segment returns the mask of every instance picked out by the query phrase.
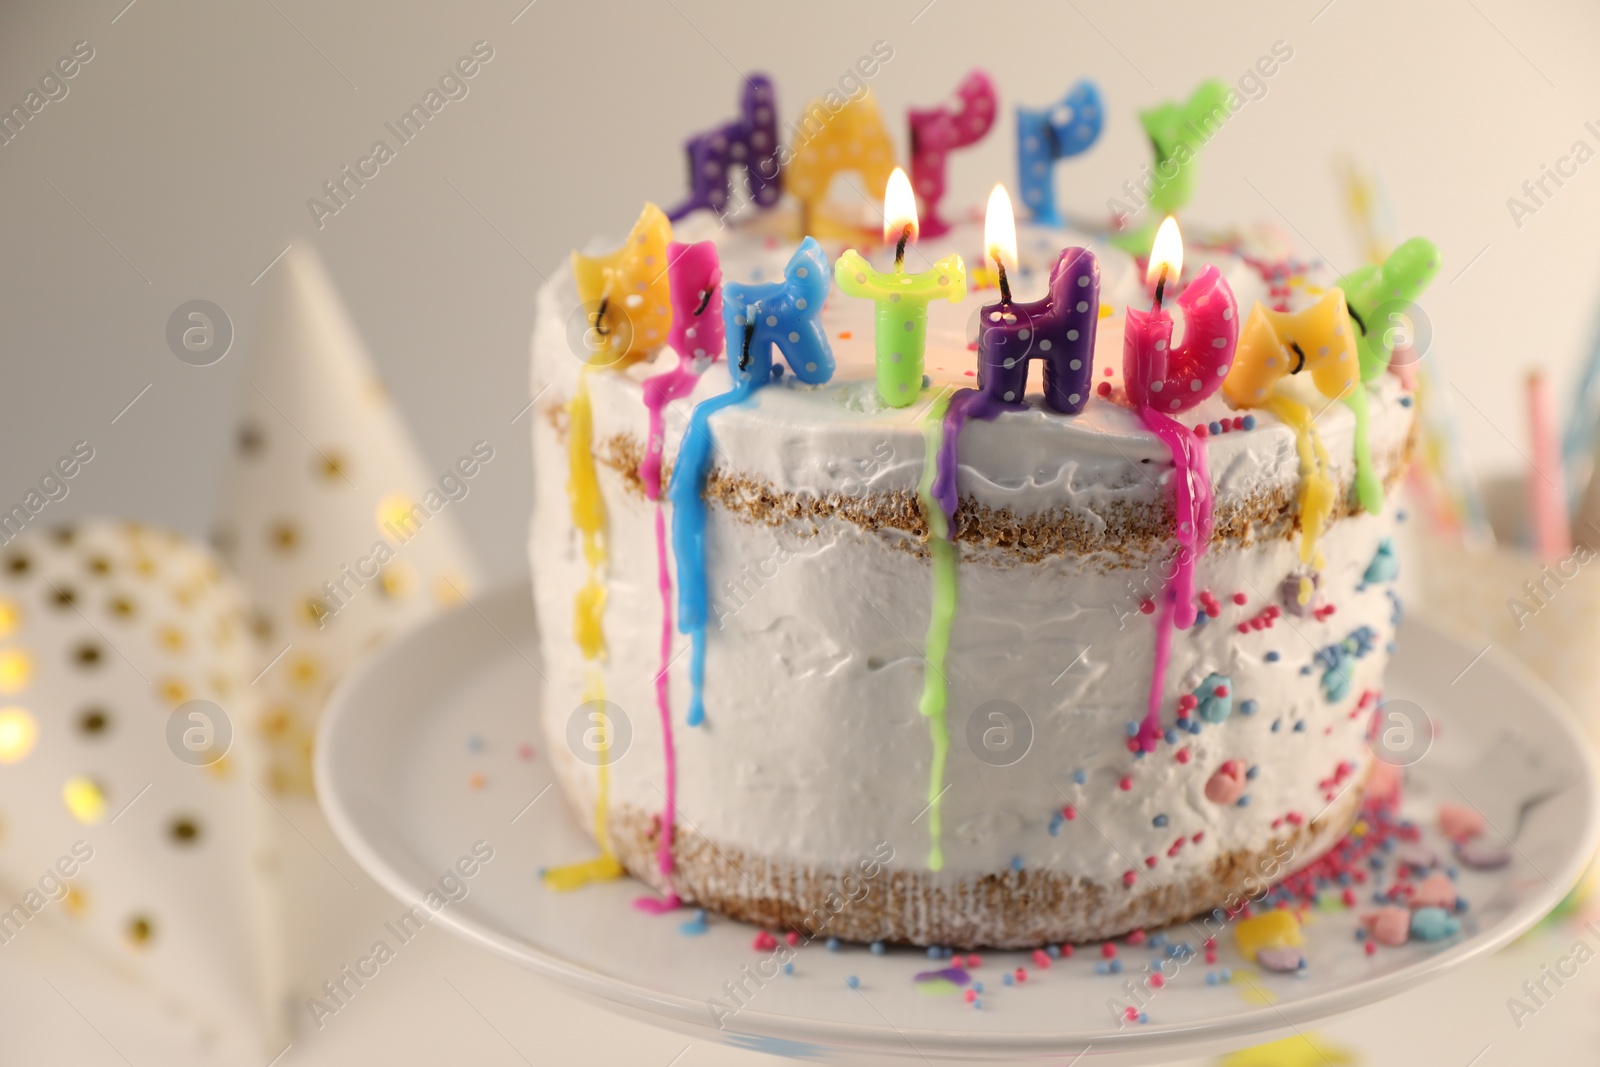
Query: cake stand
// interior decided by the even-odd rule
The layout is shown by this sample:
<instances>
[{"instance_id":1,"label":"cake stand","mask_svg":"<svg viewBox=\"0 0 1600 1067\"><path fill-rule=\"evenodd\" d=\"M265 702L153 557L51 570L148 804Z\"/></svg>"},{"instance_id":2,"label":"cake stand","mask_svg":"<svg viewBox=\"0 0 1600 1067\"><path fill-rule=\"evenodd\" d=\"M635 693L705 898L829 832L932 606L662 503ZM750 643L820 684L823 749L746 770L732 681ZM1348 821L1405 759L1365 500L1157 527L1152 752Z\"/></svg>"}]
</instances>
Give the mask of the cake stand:
<instances>
[{"instance_id":1,"label":"cake stand","mask_svg":"<svg viewBox=\"0 0 1600 1067\"><path fill-rule=\"evenodd\" d=\"M614 1010L696 1037L788 1057L841 1063L1010 1061L1047 1057L1059 1063L1151 1063L1227 1050L1295 1033L1318 1020L1394 994L1501 947L1538 922L1577 881L1600 836L1595 769L1588 745L1566 711L1538 683L1490 649L1481 651L1424 622L1407 621L1388 678L1385 705L1411 709L1413 728L1433 724L1431 746L1410 766L1405 805L1441 856L1450 851L1434 830L1434 814L1443 802L1476 806L1514 843L1512 863L1496 871L1461 870L1457 889L1470 903L1458 934L1445 940L1363 952L1356 909L1314 909L1305 925L1307 968L1297 975L1267 973L1241 960L1225 932L1213 966L1196 956L1147 999L1144 1022L1114 1017L1115 1006L1129 1003L1123 984L1165 951L1150 945L1119 948L1124 974L1097 974L1098 947L1084 947L1043 967L1026 952L987 952L969 977L984 986L979 1009L951 984L927 976L949 964L908 948L874 955L861 945L803 944L794 950L791 973L773 972L773 952L754 950L750 926L685 909L657 916L633 907L645 888L629 878L567 893L548 892L539 881L540 868L587 858L594 850L554 785L537 720L539 645L526 581L470 602L393 642L340 686L325 715L316 751L316 783L328 820L353 857L398 899L434 913L432 921ZM1153 942L1195 942L1195 927L1181 923ZM1027 980L1002 980L1021 966Z\"/></svg>"}]
</instances>

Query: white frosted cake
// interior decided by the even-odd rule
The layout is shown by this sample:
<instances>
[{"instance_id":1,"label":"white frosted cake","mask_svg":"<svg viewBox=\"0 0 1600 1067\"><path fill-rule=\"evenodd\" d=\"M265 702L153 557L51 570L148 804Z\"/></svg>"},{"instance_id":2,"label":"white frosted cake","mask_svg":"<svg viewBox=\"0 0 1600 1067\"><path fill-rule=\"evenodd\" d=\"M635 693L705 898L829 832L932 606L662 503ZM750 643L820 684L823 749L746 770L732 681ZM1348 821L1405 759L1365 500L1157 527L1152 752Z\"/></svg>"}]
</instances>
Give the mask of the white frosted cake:
<instances>
[{"instance_id":1,"label":"white frosted cake","mask_svg":"<svg viewBox=\"0 0 1600 1067\"><path fill-rule=\"evenodd\" d=\"M831 289L818 319L837 363L828 382L810 385L785 372L747 399L710 415L702 553L709 616L703 640L703 719L691 726L693 649L663 610L678 607L681 554L657 533L678 527L671 493L653 500L639 469L650 433L641 382L678 364L670 348L628 365L587 369L570 336L584 305L570 270L541 290L532 345L535 493L529 552L541 635L545 737L569 804L596 833L601 856L565 884L624 869L662 894L752 922L857 940L1009 947L1104 937L1230 905L1316 859L1348 831L1371 763L1367 733L1400 611L1392 591L1395 503L1368 511L1357 501L1354 411L1293 374L1276 388L1310 408L1315 436L1307 439L1265 408L1234 408L1222 389L1177 419L1200 430L1214 501L1214 533L1196 565L1197 624L1173 631L1152 734L1143 734L1173 552L1172 455L1127 406L1122 367L1126 310L1151 303L1140 264L1089 236L1024 225L1012 285L1020 301L1041 296L1058 250L1081 245L1098 259L1100 304L1091 396L1075 416L1048 409L1035 372L1024 407L967 423L956 444L953 614L947 654L929 655L935 574L925 480L929 407L975 383L977 310L997 298L992 286L928 308L925 388L910 407L885 407L875 390L874 304ZM676 240L713 239L728 282L782 280L797 243L792 219L779 210L746 227L720 230L703 216L679 225ZM1401 379L1384 373L1366 385L1371 466L1384 493L1398 482L1409 454L1413 416ZM726 358L701 357L691 390L664 408L664 465L672 473L692 410L735 386L742 341L730 319ZM1209 262L1233 290L1241 319L1272 295L1257 263L1194 241L1184 283ZM1320 437L1333 490L1319 546L1304 550L1305 443ZM982 264L982 227L965 223L916 247L916 270L954 252ZM1279 303L1307 310L1325 296L1315 272L1277 280ZM934 669L948 694L942 718L920 709ZM1282 323L1271 357L1256 351L1257 371L1297 352ZM579 743L609 708L608 748ZM894 250L850 241L883 270ZM598 502L580 487L590 456ZM830 269L846 243L823 242Z\"/></svg>"}]
</instances>

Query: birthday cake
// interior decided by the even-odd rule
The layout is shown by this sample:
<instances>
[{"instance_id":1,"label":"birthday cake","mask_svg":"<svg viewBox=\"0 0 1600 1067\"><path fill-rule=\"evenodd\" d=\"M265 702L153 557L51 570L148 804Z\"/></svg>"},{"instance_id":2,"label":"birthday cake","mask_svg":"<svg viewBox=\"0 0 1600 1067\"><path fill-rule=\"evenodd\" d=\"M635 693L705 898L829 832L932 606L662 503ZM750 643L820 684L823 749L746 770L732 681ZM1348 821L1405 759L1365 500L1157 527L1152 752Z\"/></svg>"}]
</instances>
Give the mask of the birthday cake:
<instances>
[{"instance_id":1,"label":"birthday cake","mask_svg":"<svg viewBox=\"0 0 1600 1067\"><path fill-rule=\"evenodd\" d=\"M700 211L672 226L649 206L618 253L575 259L540 291L532 347L535 502L530 533L545 738L564 794L594 836L598 854L545 872L552 889L627 872L657 891L657 908L681 902L804 936L955 946L1016 947L1106 937L1238 903L1313 861L1347 833L1372 764L1369 730L1397 623L1394 500L1412 446L1411 396L1368 320L1400 290L1414 296L1437 268L1431 245L1409 241L1386 264L1340 279L1238 234L1191 237L1185 267L1170 250L1136 258L1096 236L1024 221L1013 250L998 254L993 222L954 221L935 238L889 218L887 238L799 239L799 213L783 203L730 227Z\"/></svg>"}]
</instances>

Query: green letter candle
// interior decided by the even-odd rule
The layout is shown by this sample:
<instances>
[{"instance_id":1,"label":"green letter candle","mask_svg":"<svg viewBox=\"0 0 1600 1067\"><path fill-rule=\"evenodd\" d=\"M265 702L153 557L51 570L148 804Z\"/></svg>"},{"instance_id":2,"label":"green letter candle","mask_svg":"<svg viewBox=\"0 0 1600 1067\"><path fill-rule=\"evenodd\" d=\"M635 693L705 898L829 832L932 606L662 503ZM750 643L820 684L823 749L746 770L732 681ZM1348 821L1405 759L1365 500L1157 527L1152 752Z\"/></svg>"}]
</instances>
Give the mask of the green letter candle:
<instances>
[{"instance_id":1,"label":"green letter candle","mask_svg":"<svg viewBox=\"0 0 1600 1067\"><path fill-rule=\"evenodd\" d=\"M962 258L956 253L937 261L931 269L917 274L905 274L903 263L905 249L918 233L915 199L905 173L897 167L891 176L885 193L885 240L897 242L894 272L876 272L859 252L847 249L835 264L835 276L841 290L851 296L875 300L876 378L879 397L892 408L909 406L922 388L928 302L943 299L958 303L966 296L966 275Z\"/></svg>"}]
</instances>

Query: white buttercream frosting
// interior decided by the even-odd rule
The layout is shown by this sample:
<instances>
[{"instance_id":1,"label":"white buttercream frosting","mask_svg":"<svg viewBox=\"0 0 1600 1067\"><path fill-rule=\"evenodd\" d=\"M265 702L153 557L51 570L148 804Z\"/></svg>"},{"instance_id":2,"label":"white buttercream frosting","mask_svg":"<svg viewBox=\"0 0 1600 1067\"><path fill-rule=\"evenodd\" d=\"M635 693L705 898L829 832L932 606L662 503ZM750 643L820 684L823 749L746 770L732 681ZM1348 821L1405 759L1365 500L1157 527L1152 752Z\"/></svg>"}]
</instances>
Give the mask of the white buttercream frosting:
<instances>
[{"instance_id":1,"label":"white buttercream frosting","mask_svg":"<svg viewBox=\"0 0 1600 1067\"><path fill-rule=\"evenodd\" d=\"M957 610L948 665L950 753L943 799L945 878L966 878L1024 864L1118 885L1132 869L1145 886L1178 880L1236 849L1260 849L1292 821L1313 819L1367 764L1363 694L1378 689L1398 610L1386 584L1365 585L1362 576L1396 521L1393 509L1337 519L1325 534L1321 593L1338 610L1323 619L1287 617L1241 635L1236 626L1280 602L1280 584L1298 565L1298 543L1276 532L1226 543L1199 561L1198 582L1222 603L1221 617L1175 636L1162 721L1174 724L1173 704L1214 672L1231 679L1232 716L1136 760L1127 749L1127 725L1143 716L1154 652L1155 622L1138 604L1158 592L1167 554L1103 550L1020 563L1001 549L963 545ZM887 839L905 867L919 868L927 851L929 724L918 712L930 602L930 564L901 531L866 529L845 519L753 521L711 505L705 558L716 614L707 645L705 726L687 728L687 655L670 667L681 823L722 846L820 868L848 865ZM909 409L882 408L873 391L873 305L832 291L822 315L839 366L832 382L816 388L784 378L712 418L715 468L785 493L864 496L914 492L924 465L920 415L939 388L973 386L976 309L997 299L993 289L929 308L926 391ZM1117 508L1162 500L1173 469L1166 451L1126 409L1096 395L1078 417L1051 413L1034 394L1027 410L969 424L959 443L961 496L1020 518L1067 511L1094 525ZM652 504L604 464L599 475L609 519L606 692L631 725L631 745L610 770L610 804L652 811L662 807L662 746L654 695L660 621ZM583 664L570 635L573 601L586 571L568 511L565 440L544 416L534 428L535 506L529 546L544 650L546 736L581 804L593 799L594 769L566 756L566 721L583 696ZM1124 307L1145 300L1136 264L1127 255L1070 233L1023 226L1016 298L1038 297L1057 249L1079 243L1097 251L1109 315L1098 323L1095 381L1120 382ZM1219 509L1294 492L1300 469L1290 429L1258 411L1256 428L1205 439ZM543 408L571 397L581 364L565 336L576 292L566 271L540 292L532 352L532 386ZM590 377L596 442L646 436L639 382L676 362L666 351L652 363ZM719 236L725 279L777 279L795 244L746 230ZM1387 377L1372 390L1372 452L1381 464L1402 452L1411 421L1398 383ZM1369 627L1375 648L1349 662L1354 684L1335 700L1324 695L1319 651ZM1005 768L983 761L968 732L1002 726L996 711L1033 736L1025 755ZM1342 482L1353 476L1351 411L1316 398L1317 424ZM721 361L666 416L666 460L671 464L692 405L729 389L731 377ZM1234 289L1242 313L1267 290L1237 257L1194 251L1191 272L1213 261ZM1229 759L1253 769L1244 806L1207 800L1205 782ZM914 271L955 250L973 267L982 233L966 225L907 259ZM1186 425L1236 417L1219 393L1184 416ZM683 225L679 240L709 236Z\"/></svg>"}]
</instances>

